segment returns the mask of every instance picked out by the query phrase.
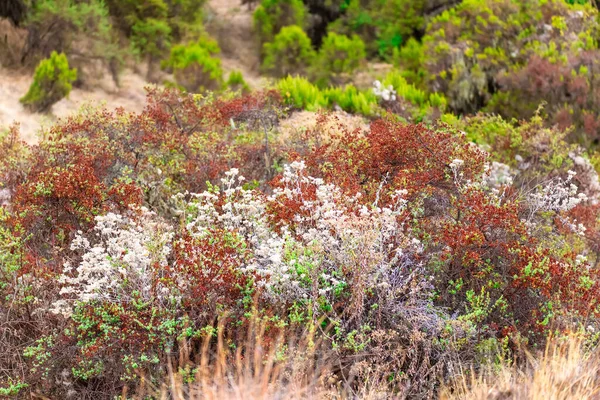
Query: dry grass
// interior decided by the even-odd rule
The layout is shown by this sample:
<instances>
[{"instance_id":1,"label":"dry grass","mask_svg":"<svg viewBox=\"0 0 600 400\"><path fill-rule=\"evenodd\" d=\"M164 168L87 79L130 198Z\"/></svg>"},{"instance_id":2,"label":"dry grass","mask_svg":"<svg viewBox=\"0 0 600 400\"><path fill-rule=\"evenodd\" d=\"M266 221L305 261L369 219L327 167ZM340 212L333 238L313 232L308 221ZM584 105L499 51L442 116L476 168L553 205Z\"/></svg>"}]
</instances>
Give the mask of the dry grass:
<instances>
[{"instance_id":1,"label":"dry grass","mask_svg":"<svg viewBox=\"0 0 600 400\"><path fill-rule=\"evenodd\" d=\"M205 338L199 356L192 362L189 348L181 342L179 353L167 364L168 380L158 387L143 379L143 385L135 390L134 399L154 398L164 400L209 400L326 399L331 400L351 398L372 399L387 399L395 398L383 390L379 390L366 382L359 382L340 371L338 355L316 335L312 329L307 329L300 333L282 329L275 338L265 336L265 325L259 322L251 326L242 345L234 349L223 336L221 326L214 338ZM125 392L122 398L133 398Z\"/></svg>"},{"instance_id":2,"label":"dry grass","mask_svg":"<svg viewBox=\"0 0 600 400\"><path fill-rule=\"evenodd\" d=\"M520 367L511 366L505 363L492 370L477 375L472 371L462 374L461 378L454 386L445 388L441 394L441 400L501 400L515 399L542 400L572 400L600 399L600 359L597 349L585 352L582 340L576 337L571 337L566 339L550 341L543 352L537 355L526 353L525 360Z\"/></svg>"},{"instance_id":3,"label":"dry grass","mask_svg":"<svg viewBox=\"0 0 600 400\"><path fill-rule=\"evenodd\" d=\"M369 385L369 381L353 382L345 381L336 369L335 354L321 343L312 342L313 336L306 333L298 341L284 345L283 334L277 339L279 343L268 350L262 345L264 331L257 325L248 337L244 346L235 350L228 349L222 336L218 334L216 348L211 354L209 341L205 342L199 362L193 370L189 359L181 365L168 365L169 380L157 388L147 382L141 390L137 390L136 399L146 396L163 400L202 400L331 399L383 399L406 398L386 391L380 387ZM526 359L519 368L505 363L478 375L468 368L454 385L444 387L439 395L441 400L506 400L510 399L551 400L575 400L600 399L600 359L596 351L585 351L581 340L574 337L552 341L540 355L527 354Z\"/></svg>"}]
</instances>

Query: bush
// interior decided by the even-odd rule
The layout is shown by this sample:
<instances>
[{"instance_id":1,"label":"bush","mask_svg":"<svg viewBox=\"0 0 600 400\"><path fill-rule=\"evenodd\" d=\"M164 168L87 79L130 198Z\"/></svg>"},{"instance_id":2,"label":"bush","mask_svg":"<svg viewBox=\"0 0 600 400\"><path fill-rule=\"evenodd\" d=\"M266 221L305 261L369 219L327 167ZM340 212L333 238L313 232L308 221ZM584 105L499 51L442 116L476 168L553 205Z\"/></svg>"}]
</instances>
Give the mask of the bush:
<instances>
[{"instance_id":1,"label":"bush","mask_svg":"<svg viewBox=\"0 0 600 400\"><path fill-rule=\"evenodd\" d=\"M347 85L343 88L335 87L326 88L323 92L329 106L332 107L336 105L347 112L359 114L366 116L371 116L375 114L378 102L375 94L371 91L361 91L352 85Z\"/></svg>"},{"instance_id":2,"label":"bush","mask_svg":"<svg viewBox=\"0 0 600 400\"><path fill-rule=\"evenodd\" d=\"M301 27L294 25L285 27L277 34L272 42L264 44L264 51L263 69L268 72L277 77L283 77L293 74L303 74L314 61L316 54L312 48L310 40Z\"/></svg>"},{"instance_id":3,"label":"bush","mask_svg":"<svg viewBox=\"0 0 600 400\"><path fill-rule=\"evenodd\" d=\"M596 38L600 27L597 20L597 10L588 5L570 5L562 0L552 0L541 2L530 1L524 4L511 0L465 0L456 7L446 11L434 18L428 26L423 42L430 90L444 93L448 99L450 108L456 113L473 113L486 106L492 95L500 89L499 78L502 72L516 73L534 56L545 58L551 63L564 63L571 52L589 51L596 48ZM529 110L537 108L535 103Z\"/></svg>"},{"instance_id":4,"label":"bush","mask_svg":"<svg viewBox=\"0 0 600 400\"><path fill-rule=\"evenodd\" d=\"M414 38L410 38L400 49L394 49L392 58L394 66L400 69L404 78L410 83L414 84L422 89L426 89L426 83L427 72L425 69L425 61L423 45Z\"/></svg>"},{"instance_id":5,"label":"bush","mask_svg":"<svg viewBox=\"0 0 600 400\"><path fill-rule=\"evenodd\" d=\"M347 75L352 73L361 66L365 59L366 55L364 42L358 36L354 35L351 37L330 32L325 38L319 51L317 61L315 65L315 74L318 84L322 86L329 82L334 82L339 83L348 79Z\"/></svg>"},{"instance_id":6,"label":"bush","mask_svg":"<svg viewBox=\"0 0 600 400\"><path fill-rule=\"evenodd\" d=\"M218 46L207 46L203 41L194 43L177 45L172 48L170 58L163 63L163 67L167 68L173 71L177 84L189 92L201 92L207 90L216 90L221 88L223 81L222 77L223 73L220 59L213 56L218 50Z\"/></svg>"},{"instance_id":7,"label":"bush","mask_svg":"<svg viewBox=\"0 0 600 400\"><path fill-rule=\"evenodd\" d=\"M41 0L32 2L25 24L28 34L27 39L23 52L22 60L27 64L37 64L41 59L50 57L52 51L65 53L73 66L77 67L79 72L78 79L84 82L89 75L99 75L105 72L92 71L93 63L99 60L105 64L117 61L122 57L122 51L117 44L110 20L109 12L102 0L77 1L73 0Z\"/></svg>"},{"instance_id":8,"label":"bush","mask_svg":"<svg viewBox=\"0 0 600 400\"><path fill-rule=\"evenodd\" d=\"M50 58L41 61L37 67L34 74L34 80L26 95L20 99L21 103L27 108L36 112L44 112L49 110L51 106L69 94L72 88L72 83L77 79L77 69L69 69L69 64L66 55L62 53L51 52Z\"/></svg>"},{"instance_id":9,"label":"bush","mask_svg":"<svg viewBox=\"0 0 600 400\"><path fill-rule=\"evenodd\" d=\"M258 35L261 45L273 41L275 37L281 30L284 26L296 25L303 28L306 24L307 13L302 0L262 0L260 4L255 11L253 16L255 29Z\"/></svg>"},{"instance_id":10,"label":"bush","mask_svg":"<svg viewBox=\"0 0 600 400\"><path fill-rule=\"evenodd\" d=\"M285 103L299 109L305 109L309 111L314 111L327 105L327 102L323 94L318 87L314 85L305 78L289 76L277 82L277 88Z\"/></svg>"},{"instance_id":11,"label":"bush","mask_svg":"<svg viewBox=\"0 0 600 400\"><path fill-rule=\"evenodd\" d=\"M393 0L389 1L373 0L349 0L344 2L343 13L339 19L329 25L328 30L348 35L357 34L366 44L366 49L369 57L380 57L388 60L393 54L394 50L398 49L419 32L425 29L424 9L426 2L422 0Z\"/></svg>"},{"instance_id":12,"label":"bush","mask_svg":"<svg viewBox=\"0 0 600 400\"><path fill-rule=\"evenodd\" d=\"M206 0L179 0L175 1L169 0L106 0L107 5L118 29L120 29L126 36L131 37L133 34L133 27L137 24L141 24L149 19L153 19L163 24L167 24L169 33L166 38L167 41L179 42L188 39L197 37L198 34L202 32L202 11Z\"/></svg>"},{"instance_id":13,"label":"bush","mask_svg":"<svg viewBox=\"0 0 600 400\"><path fill-rule=\"evenodd\" d=\"M232 90L235 91L249 92L250 88L245 80L241 71L231 71L226 82L227 87Z\"/></svg>"}]
</instances>

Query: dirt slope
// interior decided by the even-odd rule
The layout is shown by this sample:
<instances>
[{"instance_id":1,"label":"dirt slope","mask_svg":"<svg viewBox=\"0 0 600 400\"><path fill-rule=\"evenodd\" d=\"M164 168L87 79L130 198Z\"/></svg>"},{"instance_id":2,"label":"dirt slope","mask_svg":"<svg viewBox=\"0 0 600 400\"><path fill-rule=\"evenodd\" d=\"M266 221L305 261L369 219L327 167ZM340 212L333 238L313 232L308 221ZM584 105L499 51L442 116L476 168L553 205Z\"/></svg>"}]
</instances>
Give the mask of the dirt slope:
<instances>
[{"instance_id":1,"label":"dirt slope","mask_svg":"<svg viewBox=\"0 0 600 400\"><path fill-rule=\"evenodd\" d=\"M74 89L68 97L55 104L49 114L41 114L31 113L24 109L19 100L27 91L33 78L29 75L0 68L0 129L18 121L23 139L29 143L35 143L38 139L38 133L42 127L51 125L58 118L65 117L72 114L85 104L96 106L106 105L110 108L122 107L128 111L142 111L145 101L145 92L144 88L147 84L141 76L128 71L124 72L121 78L121 87L112 89L100 87L91 91L86 90Z\"/></svg>"}]
</instances>

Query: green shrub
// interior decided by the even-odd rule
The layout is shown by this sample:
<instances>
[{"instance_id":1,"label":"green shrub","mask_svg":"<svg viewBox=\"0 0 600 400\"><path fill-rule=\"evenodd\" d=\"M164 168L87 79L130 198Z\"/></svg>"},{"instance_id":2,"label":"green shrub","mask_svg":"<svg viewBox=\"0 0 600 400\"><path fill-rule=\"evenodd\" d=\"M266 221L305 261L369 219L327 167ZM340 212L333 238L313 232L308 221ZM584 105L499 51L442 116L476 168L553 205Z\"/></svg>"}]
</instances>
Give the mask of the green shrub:
<instances>
[{"instance_id":1,"label":"green shrub","mask_svg":"<svg viewBox=\"0 0 600 400\"><path fill-rule=\"evenodd\" d=\"M303 77L296 77L288 76L278 82L277 87L285 103L293 107L310 111L314 111L325 108L330 109L336 105L345 111L369 116L375 114L377 109L377 98L372 91L362 91L351 85L347 85L343 88L337 87L329 87L322 90Z\"/></svg>"},{"instance_id":2,"label":"green shrub","mask_svg":"<svg viewBox=\"0 0 600 400\"><path fill-rule=\"evenodd\" d=\"M393 54L393 64L400 69L403 77L409 82L423 88L426 86L427 71L424 66L425 60L423 46L419 41L414 38L410 38L405 45L398 49L394 49Z\"/></svg>"},{"instance_id":3,"label":"green shrub","mask_svg":"<svg viewBox=\"0 0 600 400\"><path fill-rule=\"evenodd\" d=\"M49 110L51 106L69 94L72 88L72 83L77 79L77 69L69 69L69 64L66 55L63 53L52 52L50 58L41 61L35 71L34 80L26 95L20 99L21 103L27 108L33 111L42 112Z\"/></svg>"},{"instance_id":4,"label":"green shrub","mask_svg":"<svg viewBox=\"0 0 600 400\"><path fill-rule=\"evenodd\" d=\"M223 73L220 59L212 56L219 49L211 45L207 46L202 42L190 43L192 44L174 46L171 50L170 58L163 63L163 67L172 70L176 81L179 86L189 92L201 92L207 90L217 90L221 88L223 79Z\"/></svg>"},{"instance_id":5,"label":"green shrub","mask_svg":"<svg viewBox=\"0 0 600 400\"><path fill-rule=\"evenodd\" d=\"M195 37L202 32L202 10L206 0L106 0L106 3L114 20L117 27L127 36L131 36L133 33L134 26L150 19L156 20L168 25L169 29L168 40L175 42Z\"/></svg>"},{"instance_id":6,"label":"green shrub","mask_svg":"<svg viewBox=\"0 0 600 400\"><path fill-rule=\"evenodd\" d=\"M297 25L301 27L305 27L307 13L302 0L263 0L254 13L254 26L259 38L261 45L265 43L273 41L275 37L284 26Z\"/></svg>"},{"instance_id":7,"label":"green shrub","mask_svg":"<svg viewBox=\"0 0 600 400\"><path fill-rule=\"evenodd\" d=\"M229 89L235 91L250 92L250 87L245 80L242 73L239 71L232 71L229 75L226 84Z\"/></svg>"},{"instance_id":8,"label":"green shrub","mask_svg":"<svg viewBox=\"0 0 600 400\"><path fill-rule=\"evenodd\" d=\"M329 106L332 107L336 105L347 112L370 116L375 113L378 104L378 100L373 91L361 91L352 85L347 85L343 88L335 87L328 88L324 90L324 96L327 100Z\"/></svg>"},{"instance_id":9,"label":"green shrub","mask_svg":"<svg viewBox=\"0 0 600 400\"><path fill-rule=\"evenodd\" d=\"M165 20L153 18L149 18L142 20L138 20L132 27L131 43L134 50L139 56L147 56L151 58L160 57L164 52L168 50L171 45L171 29Z\"/></svg>"},{"instance_id":10,"label":"green shrub","mask_svg":"<svg viewBox=\"0 0 600 400\"><path fill-rule=\"evenodd\" d=\"M316 66L315 74L318 84L323 86L330 82L340 83L343 79L342 75L347 75L353 73L365 60L366 55L364 42L358 36L354 35L351 37L330 32L325 38L319 52Z\"/></svg>"},{"instance_id":11,"label":"green shrub","mask_svg":"<svg viewBox=\"0 0 600 400\"><path fill-rule=\"evenodd\" d=\"M273 42L264 44L264 54L263 69L268 72L278 77L284 77L291 74L300 74L304 73L314 60L316 54L311 45L311 41L301 27L294 25L282 28L280 32L276 35Z\"/></svg>"},{"instance_id":12,"label":"green shrub","mask_svg":"<svg viewBox=\"0 0 600 400\"><path fill-rule=\"evenodd\" d=\"M102 0L89 0L85 1L69 0L38 0L31 3L25 25L28 35L22 61L31 66L37 65L42 59L50 57L52 51L66 54L72 66L77 67L79 71L78 80L85 78L86 71L92 68L91 60L97 61L112 62L121 58L123 51L117 43L111 23L108 9Z\"/></svg>"},{"instance_id":13,"label":"green shrub","mask_svg":"<svg viewBox=\"0 0 600 400\"><path fill-rule=\"evenodd\" d=\"M304 109L309 111L313 111L327 106L327 102L320 90L314 85L306 79L302 77L295 77L289 76L277 82L277 89L280 93L285 103L296 108Z\"/></svg>"},{"instance_id":14,"label":"green shrub","mask_svg":"<svg viewBox=\"0 0 600 400\"><path fill-rule=\"evenodd\" d=\"M499 82L506 73L518 75L522 72L528 83L534 75L541 82L540 75L546 75L548 68L561 64L568 66L571 58L597 49L596 39L600 28L597 10L591 6L569 5L562 0L528 1L523 3L513 0L465 0L457 6L445 11L434 18L428 26L423 39L423 49L427 62L423 64L428 74L428 86L433 91L444 93L453 112L461 114L472 114L485 107L506 82ZM532 60L541 60L536 67L539 71L533 73L526 69ZM530 113L522 117L530 117L540 102L534 102L528 106ZM554 88L555 93L563 92ZM536 100L544 100L543 95ZM502 104L502 98L496 101ZM516 94L516 99L523 96ZM517 105L520 110L524 105ZM557 86L552 82L551 87Z\"/></svg>"},{"instance_id":15,"label":"green shrub","mask_svg":"<svg viewBox=\"0 0 600 400\"><path fill-rule=\"evenodd\" d=\"M419 31L423 30L425 25L424 12L425 1L421 0L349 0L345 2L343 15L329 26L329 30L346 35L355 34L359 35L366 44L369 57L378 56L384 58L392 57L393 51L405 43Z\"/></svg>"}]
</instances>

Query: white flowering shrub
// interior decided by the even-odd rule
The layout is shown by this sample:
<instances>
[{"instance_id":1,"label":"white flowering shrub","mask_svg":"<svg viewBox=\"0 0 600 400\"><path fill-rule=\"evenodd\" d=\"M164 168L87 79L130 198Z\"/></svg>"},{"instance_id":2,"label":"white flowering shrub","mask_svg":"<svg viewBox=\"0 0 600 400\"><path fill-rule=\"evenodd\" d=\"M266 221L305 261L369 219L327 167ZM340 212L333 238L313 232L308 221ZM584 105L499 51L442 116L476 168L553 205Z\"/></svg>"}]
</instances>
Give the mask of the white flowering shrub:
<instances>
[{"instance_id":1,"label":"white flowering shrub","mask_svg":"<svg viewBox=\"0 0 600 400\"><path fill-rule=\"evenodd\" d=\"M529 221L536 213L549 211L556 212L563 212L571 210L580 203L587 201L587 196L583 193L578 193L578 187L572 181L576 173L573 171L568 171L568 175L566 179L560 177L554 178L534 188L533 191L527 194L527 203L529 207Z\"/></svg>"},{"instance_id":2,"label":"white flowering shrub","mask_svg":"<svg viewBox=\"0 0 600 400\"><path fill-rule=\"evenodd\" d=\"M134 296L149 302L153 297L154 283L160 270L166 266L168 257L171 251L172 229L166 224L156 221L155 214L143 209L128 216L111 213L96 217L96 225L90 234L85 235L80 230L71 244L71 250L81 254L81 259L73 263L66 263L59 281L63 286L60 292L62 299L55 302L52 309L54 312L69 316L75 303L96 300L102 302L131 302Z\"/></svg>"},{"instance_id":3,"label":"white flowering shrub","mask_svg":"<svg viewBox=\"0 0 600 400\"><path fill-rule=\"evenodd\" d=\"M192 199L185 207L188 211L186 228L190 234L201 237L207 235L216 227L234 232L242 237L252 253L251 261L242 268L245 273L256 273L261 279L257 283L265 289L265 295L274 302L281 303L309 300L315 306L319 301L326 310L352 287L351 305L359 312L363 310L362 297L367 290L375 288L387 289L400 283L399 275L405 274L405 283L409 281L409 274L418 272L420 265L415 258L423 249L419 241L406 235L402 215L406 202L401 191L396 193L393 207L368 207L359 203L360 193L351 198L343 194L340 189L319 179L308 176L303 162L296 162L285 166L280 184L269 197L257 191L245 190L242 185L243 179L235 169L227 172L222 193L208 192L191 195ZM289 211L287 219L274 220L273 209Z\"/></svg>"}]
</instances>

